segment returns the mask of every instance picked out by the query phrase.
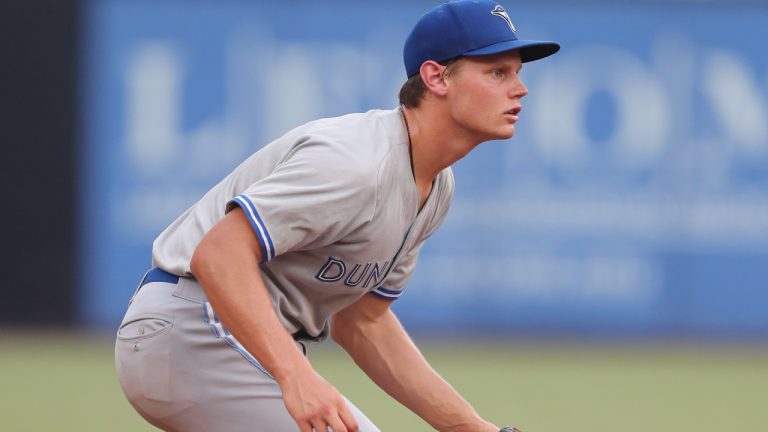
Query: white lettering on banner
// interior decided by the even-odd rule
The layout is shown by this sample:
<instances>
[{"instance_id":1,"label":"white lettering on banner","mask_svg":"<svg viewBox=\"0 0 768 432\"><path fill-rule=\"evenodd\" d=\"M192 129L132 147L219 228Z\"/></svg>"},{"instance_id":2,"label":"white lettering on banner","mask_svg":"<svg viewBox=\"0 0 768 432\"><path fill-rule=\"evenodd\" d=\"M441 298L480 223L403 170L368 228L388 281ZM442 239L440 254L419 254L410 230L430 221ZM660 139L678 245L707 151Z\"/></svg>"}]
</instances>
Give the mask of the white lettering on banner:
<instances>
[{"instance_id":1,"label":"white lettering on banner","mask_svg":"<svg viewBox=\"0 0 768 432\"><path fill-rule=\"evenodd\" d=\"M153 181L175 181L167 173L167 169L184 166L198 178L207 178L213 175L221 175L222 169L231 167L243 157L247 123L230 122L229 108L223 117L214 116L186 130L180 125L184 112L184 95L181 91L186 72L180 49L171 42L152 41L139 45L130 61L129 72L125 78L127 113L124 143L132 160L135 174L139 177L157 177ZM244 83L233 82L236 88Z\"/></svg>"},{"instance_id":2,"label":"white lettering on banner","mask_svg":"<svg viewBox=\"0 0 768 432\"><path fill-rule=\"evenodd\" d=\"M570 50L538 80L536 90L530 97L535 100L531 120L536 132L536 143L542 157L550 164L569 170L578 170L588 169L590 161L595 159L594 152L601 147L608 147L610 154L610 160L622 168L631 170L656 164L668 143L670 115L664 89L653 72L637 58L625 50L613 47L587 46ZM590 97L600 91L608 92L615 100L617 105L617 117L615 131L606 144L598 145L587 135L585 124L586 105Z\"/></svg>"},{"instance_id":3,"label":"white lettering on banner","mask_svg":"<svg viewBox=\"0 0 768 432\"><path fill-rule=\"evenodd\" d=\"M260 72L263 79L265 94L264 102L268 108L265 112L265 133L272 137L277 137L301 123L311 120L315 115L322 111L322 96L323 84L317 82L313 56L303 46L289 45L273 51L268 61L264 61ZM261 43L264 48L270 48Z\"/></svg>"},{"instance_id":4,"label":"white lettering on banner","mask_svg":"<svg viewBox=\"0 0 768 432\"><path fill-rule=\"evenodd\" d=\"M125 79L127 89L126 130L129 153L141 171L155 171L177 155L180 144L180 123L182 96L180 91L183 71L176 50L171 43L149 42L137 49L131 62Z\"/></svg>"},{"instance_id":5,"label":"white lettering on banner","mask_svg":"<svg viewBox=\"0 0 768 432\"><path fill-rule=\"evenodd\" d=\"M763 156L768 150L768 108L758 85L754 80L748 68L743 61L730 52L722 50L714 50L706 56L702 69L703 79L703 92L710 101L710 105L717 114L715 118L729 141L737 145L740 151L750 156Z\"/></svg>"},{"instance_id":6,"label":"white lettering on banner","mask_svg":"<svg viewBox=\"0 0 768 432\"><path fill-rule=\"evenodd\" d=\"M759 189L747 194L733 186L730 167L738 158L765 157L768 152L768 100L748 61L726 50L695 47L685 35L664 36L664 43L651 43L651 63L626 49L610 46L584 46L572 48L538 65L529 82L531 93L523 102L531 113L520 133L529 134L538 156L513 157L518 164L539 160L543 165L523 170L509 168L498 186L502 191L522 187L537 199L514 197L497 212L498 203L480 198L470 203L456 202L453 219L477 224L482 215L496 215L484 222L501 229L542 230L563 235L613 233L618 241L642 234L656 240L671 230L684 234L674 241L688 241L690 246L768 245L764 198ZM397 89L403 80L399 64L388 64L368 47L351 43L284 43L261 31L235 29L224 46L224 108L187 127L182 125L188 98L182 91L190 73L180 41L144 40L132 52L124 79L126 96L124 145L137 181L117 196L130 199L113 203L113 214L119 214L132 238L152 236L193 201L188 192L221 176L255 149L294 126L317 117L355 111L368 106L393 106ZM596 93L607 94L615 103L615 125L601 143L587 132L585 109ZM722 192L716 203L704 193L698 201L667 203L662 189L679 180ZM567 175L566 191L572 191L600 172L605 161L617 169L571 201L554 192L546 177L549 170ZM641 185L631 185L630 195L621 195L634 205L600 191L638 172L649 172L665 165L668 171L650 174L645 182L658 188L647 190ZM152 189L170 193L162 212L148 213L145 203L158 201ZM706 136L700 136L693 116L713 112L713 121ZM487 209L463 219L460 215L466 205ZM695 169L686 164L685 146L698 157ZM503 149L511 154L520 146L515 142ZM707 107L693 106L699 94ZM674 56L683 56L673 69Z\"/></svg>"},{"instance_id":7,"label":"white lettering on banner","mask_svg":"<svg viewBox=\"0 0 768 432\"><path fill-rule=\"evenodd\" d=\"M695 147L703 162L713 168L712 174L717 175L718 165L734 163L735 158L767 157L768 153L768 92L757 80L747 61L731 52L720 49L697 49L682 35L663 36L676 46L685 48L675 50L675 58L670 58L670 50L663 43L654 43L652 55L659 64L646 63L626 49L604 46L585 46L568 50L550 61L537 66L543 73L530 75L532 91L525 101L532 111L530 123L538 156L548 165L577 183L595 176L604 170L606 162L622 171L610 176L616 181L635 172L659 167L670 154L670 146L676 148L673 154L678 154L688 145ZM609 137L603 143L589 136L586 126L587 107L591 98L598 93L608 94L615 104L615 124ZM712 112L712 119L693 118L694 113L701 116ZM698 93L703 96L704 106L694 100ZM669 62L674 63L676 70L670 71ZM706 129L701 127L702 122L708 122Z\"/></svg>"},{"instance_id":8,"label":"white lettering on banner","mask_svg":"<svg viewBox=\"0 0 768 432\"><path fill-rule=\"evenodd\" d=\"M527 102L531 109L532 140L539 157L522 154L524 159L544 162L535 169L521 165L519 144L506 146L508 168L501 182L509 193L503 197L472 197L454 204L450 221L460 226L475 224L512 233L536 233L565 242L581 236L608 238L615 243L648 245L679 250L741 250L760 251L768 249L768 200L763 183L768 179L768 94L747 60L728 50L696 47L684 33L663 34L651 47L651 62L646 63L630 51L616 47L588 46L572 49L538 66L544 73L531 75L531 93ZM598 92L607 93L615 102L615 128L603 143L588 135L585 114L590 99ZM753 167L747 178L740 178L745 162Z\"/></svg>"},{"instance_id":9,"label":"white lettering on banner","mask_svg":"<svg viewBox=\"0 0 768 432\"><path fill-rule=\"evenodd\" d=\"M355 45L339 43L335 44L280 44L262 39L257 42L254 54L262 65L258 73L264 92L263 102L268 109L264 112L264 139L272 139L301 124L326 115L337 115L360 110L365 100L379 99L384 90L390 89L386 82L372 86L370 80L380 80L381 60L371 53ZM395 90L388 97L392 102L385 102L387 106L394 104ZM398 75L394 74L389 79L399 82Z\"/></svg>"},{"instance_id":10,"label":"white lettering on banner","mask_svg":"<svg viewBox=\"0 0 768 432\"><path fill-rule=\"evenodd\" d=\"M181 45L170 41L150 40L137 44L128 62L128 73L123 77L126 94L126 110L124 143L137 183L121 196L130 196L130 200L114 199L111 211L119 221L131 221L117 224L125 230L125 238L145 238L156 235L159 229L195 201L189 199L190 183L210 184L212 178L220 177L256 149L301 123L323 116L359 110L361 101L375 101L386 90L393 89L389 98L393 100L399 79L397 74L386 75L393 83L381 82L381 59L364 48L351 44L279 43L269 36L257 31L241 29L233 31L224 48L226 53L224 110L189 127L181 127L186 105L182 88L188 73ZM163 206L147 206L157 202L156 189L169 193ZM153 188L141 186L142 178L152 182ZM321 65L330 65L331 72L320 71ZM369 83L370 78L377 78L376 86ZM168 175L169 170L176 172L174 176Z\"/></svg>"}]
</instances>

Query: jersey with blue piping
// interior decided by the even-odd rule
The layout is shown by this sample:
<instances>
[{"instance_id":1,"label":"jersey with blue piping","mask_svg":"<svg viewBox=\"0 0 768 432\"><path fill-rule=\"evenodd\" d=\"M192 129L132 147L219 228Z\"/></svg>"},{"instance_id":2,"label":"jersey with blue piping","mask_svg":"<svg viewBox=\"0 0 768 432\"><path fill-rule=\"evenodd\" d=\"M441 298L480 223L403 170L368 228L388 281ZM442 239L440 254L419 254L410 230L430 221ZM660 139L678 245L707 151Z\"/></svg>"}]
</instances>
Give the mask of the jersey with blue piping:
<instances>
[{"instance_id":1,"label":"jersey with blue piping","mask_svg":"<svg viewBox=\"0 0 768 432\"><path fill-rule=\"evenodd\" d=\"M327 318L367 293L389 300L400 298L414 269L422 243L444 220L452 194L453 178L449 167L435 178L431 193L420 212L418 191L412 174L407 135L397 110L374 110L368 112L315 121L296 128L253 154L166 229L153 244L153 264L175 274L190 277L189 261L198 243L209 229L229 211L240 207L248 219L261 247L261 270L278 316L290 333L300 332L312 338L321 338L328 333Z\"/></svg>"}]
</instances>

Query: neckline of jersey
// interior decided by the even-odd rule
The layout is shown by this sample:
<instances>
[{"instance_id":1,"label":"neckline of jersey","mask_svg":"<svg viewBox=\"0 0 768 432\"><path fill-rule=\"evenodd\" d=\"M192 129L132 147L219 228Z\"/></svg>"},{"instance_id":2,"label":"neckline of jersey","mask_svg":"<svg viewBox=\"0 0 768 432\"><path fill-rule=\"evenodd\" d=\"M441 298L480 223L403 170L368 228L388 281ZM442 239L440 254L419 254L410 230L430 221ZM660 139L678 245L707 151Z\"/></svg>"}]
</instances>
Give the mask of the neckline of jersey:
<instances>
[{"instance_id":1,"label":"neckline of jersey","mask_svg":"<svg viewBox=\"0 0 768 432\"><path fill-rule=\"evenodd\" d=\"M408 141L409 158L410 162L411 172L415 183L416 181L416 177L414 164L413 151L413 145L411 133L404 106L400 104L399 108L399 112L404 124Z\"/></svg>"}]
</instances>

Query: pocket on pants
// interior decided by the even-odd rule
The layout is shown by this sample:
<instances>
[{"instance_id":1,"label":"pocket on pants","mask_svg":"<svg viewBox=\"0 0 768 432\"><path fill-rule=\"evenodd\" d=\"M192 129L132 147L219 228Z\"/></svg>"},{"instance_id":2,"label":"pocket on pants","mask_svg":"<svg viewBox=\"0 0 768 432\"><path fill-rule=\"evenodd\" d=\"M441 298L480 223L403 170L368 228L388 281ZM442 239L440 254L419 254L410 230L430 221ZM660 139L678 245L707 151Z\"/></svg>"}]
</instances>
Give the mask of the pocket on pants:
<instances>
[{"instance_id":1,"label":"pocket on pants","mask_svg":"<svg viewBox=\"0 0 768 432\"><path fill-rule=\"evenodd\" d=\"M148 339L161 334L171 328L173 324L173 318L160 314L142 314L131 318L122 324L118 331L117 339L123 341L131 341L144 339Z\"/></svg>"},{"instance_id":2,"label":"pocket on pants","mask_svg":"<svg viewBox=\"0 0 768 432\"><path fill-rule=\"evenodd\" d=\"M173 318L160 314L142 314L127 318L118 330L116 348L116 369L124 392L132 404L139 406L144 411L159 416L167 414L171 406L164 406L166 402L173 402L171 383L172 379L171 338L173 325Z\"/></svg>"}]
</instances>

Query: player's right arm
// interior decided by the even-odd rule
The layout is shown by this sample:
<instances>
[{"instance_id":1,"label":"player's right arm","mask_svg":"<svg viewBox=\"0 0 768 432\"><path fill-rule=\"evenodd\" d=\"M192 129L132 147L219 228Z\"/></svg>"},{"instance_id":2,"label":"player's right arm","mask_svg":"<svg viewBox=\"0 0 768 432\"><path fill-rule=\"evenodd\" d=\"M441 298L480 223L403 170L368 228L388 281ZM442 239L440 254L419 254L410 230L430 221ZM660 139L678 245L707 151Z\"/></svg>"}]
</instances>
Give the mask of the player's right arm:
<instances>
[{"instance_id":1,"label":"player's right arm","mask_svg":"<svg viewBox=\"0 0 768 432\"><path fill-rule=\"evenodd\" d=\"M391 303L368 293L351 305L334 315L331 328L331 335L338 344L348 352L358 366L381 388L431 425L436 430L446 432L498 432L500 428L481 418L471 405L429 365L389 307Z\"/></svg>"},{"instance_id":2,"label":"player's right arm","mask_svg":"<svg viewBox=\"0 0 768 432\"><path fill-rule=\"evenodd\" d=\"M330 426L335 432L357 431L357 424L339 392L315 372L306 358L297 348L292 338L278 319L258 266L262 256L258 240L241 208L234 208L204 236L194 253L190 264L192 272L205 291L209 301L225 326L278 382L281 388L286 407L303 432L324 431Z\"/></svg>"}]
</instances>

